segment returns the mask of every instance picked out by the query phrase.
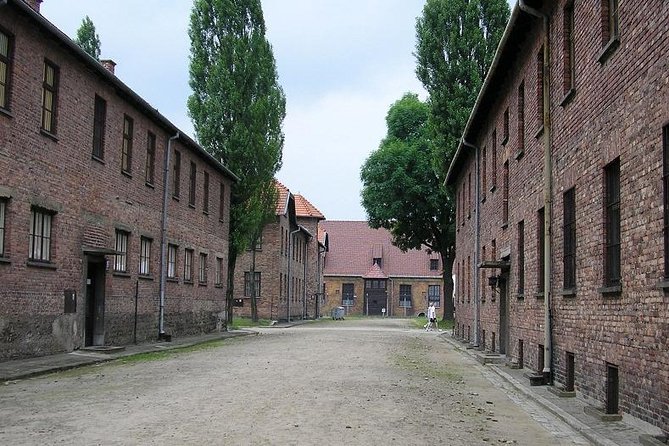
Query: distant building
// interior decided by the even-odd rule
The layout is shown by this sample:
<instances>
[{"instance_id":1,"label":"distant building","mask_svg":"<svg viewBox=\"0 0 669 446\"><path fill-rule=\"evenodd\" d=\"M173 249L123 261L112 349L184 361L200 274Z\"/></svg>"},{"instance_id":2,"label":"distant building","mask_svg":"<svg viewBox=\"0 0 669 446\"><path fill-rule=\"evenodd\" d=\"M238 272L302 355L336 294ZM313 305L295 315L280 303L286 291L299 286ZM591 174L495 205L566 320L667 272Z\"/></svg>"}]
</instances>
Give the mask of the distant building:
<instances>
[{"instance_id":1,"label":"distant building","mask_svg":"<svg viewBox=\"0 0 669 446\"><path fill-rule=\"evenodd\" d=\"M437 253L430 253L427 249L404 252L392 245L392 236L388 230L371 228L366 221L324 221L321 226L327 234L330 246L325 258L324 278L325 282L326 305L323 313L327 315L334 307L345 306L346 314L365 315L412 316L425 313L430 302L434 302L437 308L443 308L443 285L441 260Z\"/></svg>"},{"instance_id":2,"label":"distant building","mask_svg":"<svg viewBox=\"0 0 669 446\"><path fill-rule=\"evenodd\" d=\"M321 244L317 238L319 222L325 218L310 202L300 195L294 195L280 182L276 181L278 196L276 208L276 220L266 225L263 230L261 239L254 250L250 248L239 256L236 266L235 279L235 315L251 317L251 281L252 269L255 280L255 292L259 318L277 320L312 318L319 314L322 297L318 294L319 284L322 284L322 259L327 245L326 240ZM255 268L251 268L255 259Z\"/></svg>"},{"instance_id":3,"label":"distant building","mask_svg":"<svg viewBox=\"0 0 669 446\"><path fill-rule=\"evenodd\" d=\"M0 360L74 350L87 346L131 343L168 335L178 336L224 329L230 193L235 176L117 78L112 72L114 63L100 64L38 13L40 1L9 0L0 3L0 173L0 286Z\"/></svg>"},{"instance_id":4,"label":"distant building","mask_svg":"<svg viewBox=\"0 0 669 446\"><path fill-rule=\"evenodd\" d=\"M449 170L447 182L454 186L457 199L455 335L483 350L505 355L510 364L528 369L531 381L550 383L557 390L585 397L597 410L610 415L633 415L668 431L669 419L669 9L667 1L653 0L640 4L628 1L526 1L539 10L515 7Z\"/></svg>"}]
</instances>

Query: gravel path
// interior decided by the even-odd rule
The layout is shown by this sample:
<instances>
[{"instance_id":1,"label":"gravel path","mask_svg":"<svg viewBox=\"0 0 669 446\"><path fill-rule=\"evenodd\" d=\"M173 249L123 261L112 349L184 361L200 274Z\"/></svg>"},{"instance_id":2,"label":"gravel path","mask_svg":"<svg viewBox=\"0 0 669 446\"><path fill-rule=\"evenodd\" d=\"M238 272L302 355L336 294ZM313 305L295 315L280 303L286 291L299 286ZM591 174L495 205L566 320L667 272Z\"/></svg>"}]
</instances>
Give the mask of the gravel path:
<instances>
[{"instance_id":1,"label":"gravel path","mask_svg":"<svg viewBox=\"0 0 669 446\"><path fill-rule=\"evenodd\" d=\"M412 328L410 320L375 320L327 321L284 329L274 328L258 329L259 335L225 340L213 348L175 354L157 360L126 363L111 363L7 384L0 387L0 444L153 445L389 445L488 445L492 444L555 445L589 444L528 402L490 382L490 373L456 350L437 333Z\"/></svg>"}]
</instances>

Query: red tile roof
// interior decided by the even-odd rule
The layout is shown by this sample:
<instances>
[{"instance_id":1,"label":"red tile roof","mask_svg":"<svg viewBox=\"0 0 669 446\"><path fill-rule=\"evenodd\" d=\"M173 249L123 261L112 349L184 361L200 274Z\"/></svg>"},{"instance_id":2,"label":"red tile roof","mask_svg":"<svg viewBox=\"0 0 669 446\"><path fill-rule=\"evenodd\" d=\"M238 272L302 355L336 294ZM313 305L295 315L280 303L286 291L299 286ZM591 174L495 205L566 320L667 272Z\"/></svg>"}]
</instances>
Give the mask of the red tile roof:
<instances>
[{"instance_id":1,"label":"red tile roof","mask_svg":"<svg viewBox=\"0 0 669 446\"><path fill-rule=\"evenodd\" d=\"M289 189L280 182L275 179L275 184L277 191L278 196L277 198L276 211L276 215L284 215L287 210L288 201L290 193Z\"/></svg>"},{"instance_id":2,"label":"red tile roof","mask_svg":"<svg viewBox=\"0 0 669 446\"><path fill-rule=\"evenodd\" d=\"M325 219L324 215L311 203L304 197L299 194L295 194L295 199L296 213L297 217L308 217L321 219Z\"/></svg>"},{"instance_id":3,"label":"red tile roof","mask_svg":"<svg viewBox=\"0 0 669 446\"><path fill-rule=\"evenodd\" d=\"M388 277L382 270L379 266L379 265L375 263L369 269L363 276L364 279L387 279Z\"/></svg>"},{"instance_id":4,"label":"red tile roof","mask_svg":"<svg viewBox=\"0 0 669 446\"><path fill-rule=\"evenodd\" d=\"M357 276L362 277L369 273L372 266L374 256L382 255L380 270L386 275L392 277L441 277L441 263L438 271L430 270L430 259L435 257L435 253L429 254L427 249L419 250L411 250L405 253L398 248L392 245L392 237L389 231L384 229L373 229L364 221L326 221L319 222L323 230L328 233L329 251L326 255L324 270L325 275Z\"/></svg>"}]
</instances>

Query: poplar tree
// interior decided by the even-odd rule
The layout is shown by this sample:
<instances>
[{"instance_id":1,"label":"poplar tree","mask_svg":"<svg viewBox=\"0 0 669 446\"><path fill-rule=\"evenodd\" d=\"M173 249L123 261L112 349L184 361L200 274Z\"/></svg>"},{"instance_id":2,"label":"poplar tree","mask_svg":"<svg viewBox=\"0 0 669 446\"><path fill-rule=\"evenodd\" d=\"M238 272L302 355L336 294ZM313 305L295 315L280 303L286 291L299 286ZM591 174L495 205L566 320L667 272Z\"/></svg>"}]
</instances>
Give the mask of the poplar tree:
<instances>
[{"instance_id":1,"label":"poplar tree","mask_svg":"<svg viewBox=\"0 0 669 446\"><path fill-rule=\"evenodd\" d=\"M275 201L266 198L274 188L273 179L281 164L283 141L282 123L285 116L285 96L279 84L272 48L265 36L266 29L260 0L195 0L191 12L189 34L191 42L190 83L193 92L188 101L188 108L199 143L240 178L231 191L226 303L228 325L232 322L235 266L238 255L249 246L253 246L265 223L274 217Z\"/></svg>"},{"instance_id":2,"label":"poplar tree","mask_svg":"<svg viewBox=\"0 0 669 446\"><path fill-rule=\"evenodd\" d=\"M96 32L95 26L90 18L87 15L82 21L81 25L78 29L74 40L84 51L97 60L99 60L101 51L101 45L99 36Z\"/></svg>"}]
</instances>

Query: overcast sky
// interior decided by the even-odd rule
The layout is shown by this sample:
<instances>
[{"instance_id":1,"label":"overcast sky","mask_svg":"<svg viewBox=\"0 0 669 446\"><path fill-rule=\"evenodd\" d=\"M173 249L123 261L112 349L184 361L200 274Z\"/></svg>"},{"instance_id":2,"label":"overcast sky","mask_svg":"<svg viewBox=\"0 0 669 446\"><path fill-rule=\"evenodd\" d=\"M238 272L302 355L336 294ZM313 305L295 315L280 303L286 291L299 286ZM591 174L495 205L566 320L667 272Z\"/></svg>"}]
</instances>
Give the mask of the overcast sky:
<instances>
[{"instance_id":1,"label":"overcast sky","mask_svg":"<svg viewBox=\"0 0 669 446\"><path fill-rule=\"evenodd\" d=\"M418 93L424 99L426 95L414 72L415 22L421 11L425 0L262 0L268 39L273 46L280 82L287 97L287 114L284 124L285 142L282 168L277 176L292 192L302 194L331 220L365 220L366 215L360 203L360 166L385 135L385 116L391 104L408 91ZM115 60L118 77L183 131L194 137L193 126L187 113L186 101L191 92L188 84L189 40L187 33L192 2L185 0L125 0L103 1L79 0L43 0L41 14L72 38L86 15L91 18L101 39L101 58Z\"/></svg>"}]
</instances>

